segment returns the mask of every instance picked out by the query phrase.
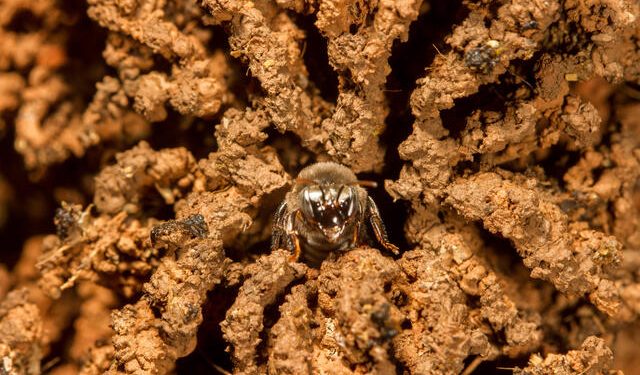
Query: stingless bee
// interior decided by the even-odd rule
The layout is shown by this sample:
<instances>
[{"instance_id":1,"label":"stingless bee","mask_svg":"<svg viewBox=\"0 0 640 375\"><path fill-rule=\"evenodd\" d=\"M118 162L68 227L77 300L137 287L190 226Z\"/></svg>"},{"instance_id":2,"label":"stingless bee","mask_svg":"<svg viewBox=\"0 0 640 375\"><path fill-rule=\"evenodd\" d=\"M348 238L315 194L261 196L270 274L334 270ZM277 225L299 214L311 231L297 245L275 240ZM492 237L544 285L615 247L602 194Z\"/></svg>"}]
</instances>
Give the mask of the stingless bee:
<instances>
[{"instance_id":1,"label":"stingless bee","mask_svg":"<svg viewBox=\"0 0 640 375\"><path fill-rule=\"evenodd\" d=\"M319 265L331 251L345 251L370 241L367 231L367 223L378 242L387 250L395 254L399 254L399 249L388 240L386 231L376 204L363 187L376 187L375 182L358 180L354 173L347 167L333 162L321 162L309 166L303 169L295 180L292 190L288 193L276 212L274 220L271 249L287 248L293 252L291 260L296 261L300 258L313 265Z\"/></svg>"}]
</instances>

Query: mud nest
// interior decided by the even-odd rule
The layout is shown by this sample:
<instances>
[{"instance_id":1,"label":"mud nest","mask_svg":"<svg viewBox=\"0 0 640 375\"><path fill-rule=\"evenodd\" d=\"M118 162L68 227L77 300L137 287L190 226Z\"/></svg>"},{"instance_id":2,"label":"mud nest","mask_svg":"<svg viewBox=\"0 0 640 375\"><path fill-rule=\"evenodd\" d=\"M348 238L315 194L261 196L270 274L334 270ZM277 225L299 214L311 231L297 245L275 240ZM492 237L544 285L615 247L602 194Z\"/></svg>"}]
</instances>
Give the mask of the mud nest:
<instances>
[{"instance_id":1,"label":"mud nest","mask_svg":"<svg viewBox=\"0 0 640 375\"><path fill-rule=\"evenodd\" d=\"M480 1L374 0L140 1L118 0L6 0L0 8L0 374L193 374L197 373L246 374L601 374L638 373L640 338L640 6L636 0L526 0ZM287 249L270 250L271 217L301 169L314 162L332 160L348 166L362 178L377 181L379 188L369 189L401 254L395 256L370 246L329 256L318 268L290 261Z\"/></svg>"}]
</instances>

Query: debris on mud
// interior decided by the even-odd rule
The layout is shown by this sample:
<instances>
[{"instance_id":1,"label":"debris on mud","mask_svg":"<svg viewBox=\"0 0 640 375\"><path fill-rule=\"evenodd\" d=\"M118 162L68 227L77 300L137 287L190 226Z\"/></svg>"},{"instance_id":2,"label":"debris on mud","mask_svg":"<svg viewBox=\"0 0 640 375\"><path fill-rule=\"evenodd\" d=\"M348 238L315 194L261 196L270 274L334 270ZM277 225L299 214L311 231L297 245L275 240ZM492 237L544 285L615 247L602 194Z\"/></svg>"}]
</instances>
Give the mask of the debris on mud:
<instances>
[{"instance_id":1,"label":"debris on mud","mask_svg":"<svg viewBox=\"0 0 640 375\"><path fill-rule=\"evenodd\" d=\"M480 2L412 0L338 1L238 1L224 0L135 2L123 0L10 1L0 5L0 374L134 374L209 373L258 374L485 374L507 369L517 374L612 374L637 372L640 298L640 5L633 0ZM303 166L327 159L341 163L382 187L371 190L401 254L394 256L366 246L330 255L319 266L292 262L287 250L269 250L273 214Z\"/></svg>"},{"instance_id":2,"label":"debris on mud","mask_svg":"<svg viewBox=\"0 0 640 375\"><path fill-rule=\"evenodd\" d=\"M551 354L544 358L534 354L529 360L529 364L525 369L514 368L514 374L521 375L529 374L533 375L550 373L559 374L612 374L621 373L618 371L611 371L611 367L613 360L613 354L609 348L605 345L604 340L591 336L586 339L578 350L573 350L564 355Z\"/></svg>"}]
</instances>

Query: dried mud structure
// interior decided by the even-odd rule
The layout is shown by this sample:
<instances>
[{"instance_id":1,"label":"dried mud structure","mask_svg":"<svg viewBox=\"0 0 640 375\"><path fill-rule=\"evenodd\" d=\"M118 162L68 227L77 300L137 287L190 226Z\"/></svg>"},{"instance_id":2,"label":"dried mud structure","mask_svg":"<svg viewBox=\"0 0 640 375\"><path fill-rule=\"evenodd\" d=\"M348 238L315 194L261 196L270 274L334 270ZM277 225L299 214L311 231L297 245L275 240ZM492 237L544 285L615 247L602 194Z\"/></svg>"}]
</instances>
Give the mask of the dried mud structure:
<instances>
[{"instance_id":1,"label":"dried mud structure","mask_svg":"<svg viewBox=\"0 0 640 375\"><path fill-rule=\"evenodd\" d=\"M636 0L502 0L498 1L358 0L154 0L7 0L0 5L0 374L191 374L195 373L272 374L637 374L640 368L640 6ZM290 261L288 250L269 250L271 216L301 167L323 159L336 161L381 184L371 191L401 253L397 258L370 246L331 256L317 268Z\"/></svg>"}]
</instances>

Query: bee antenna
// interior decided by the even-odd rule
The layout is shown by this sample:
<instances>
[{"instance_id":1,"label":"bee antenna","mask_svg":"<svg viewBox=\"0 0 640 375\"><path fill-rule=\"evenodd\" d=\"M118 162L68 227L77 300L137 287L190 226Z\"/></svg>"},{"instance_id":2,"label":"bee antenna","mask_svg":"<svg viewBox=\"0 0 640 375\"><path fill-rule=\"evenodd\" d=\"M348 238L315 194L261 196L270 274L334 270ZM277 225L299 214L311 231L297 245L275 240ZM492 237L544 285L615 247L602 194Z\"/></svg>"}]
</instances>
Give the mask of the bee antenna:
<instances>
[{"instance_id":1,"label":"bee antenna","mask_svg":"<svg viewBox=\"0 0 640 375\"><path fill-rule=\"evenodd\" d=\"M314 184L314 181L310 179L302 178L299 177L294 180L294 181L296 185L310 185Z\"/></svg>"},{"instance_id":2,"label":"bee antenna","mask_svg":"<svg viewBox=\"0 0 640 375\"><path fill-rule=\"evenodd\" d=\"M371 188L375 188L378 186L377 182L368 180L358 180L355 184L359 186Z\"/></svg>"}]
</instances>

